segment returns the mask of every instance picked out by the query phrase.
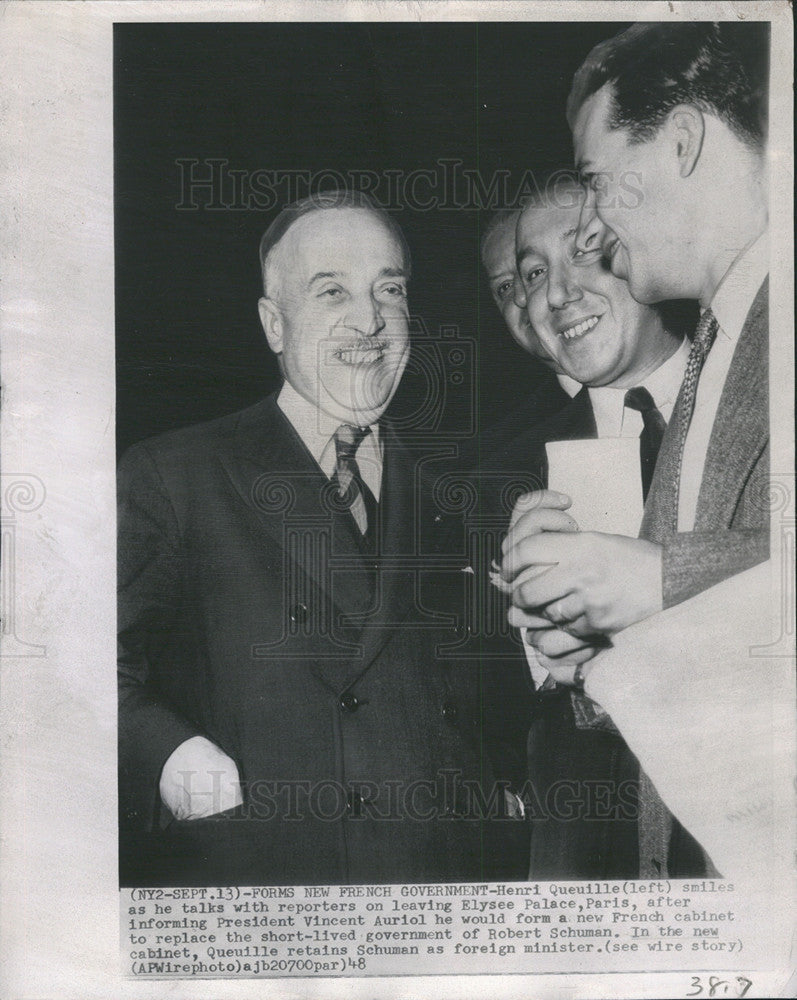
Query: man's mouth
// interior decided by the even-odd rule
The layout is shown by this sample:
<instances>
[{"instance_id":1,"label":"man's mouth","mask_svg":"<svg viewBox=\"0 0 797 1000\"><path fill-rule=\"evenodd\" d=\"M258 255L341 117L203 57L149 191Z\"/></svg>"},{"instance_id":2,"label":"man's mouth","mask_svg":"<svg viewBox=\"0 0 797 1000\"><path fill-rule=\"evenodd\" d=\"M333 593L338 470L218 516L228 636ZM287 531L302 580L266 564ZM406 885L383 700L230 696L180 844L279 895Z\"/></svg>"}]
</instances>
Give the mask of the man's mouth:
<instances>
[{"instance_id":1,"label":"man's mouth","mask_svg":"<svg viewBox=\"0 0 797 1000\"><path fill-rule=\"evenodd\" d=\"M560 332L559 336L565 340L570 341L582 337L595 327L599 321L599 317L594 315L577 322Z\"/></svg>"},{"instance_id":2,"label":"man's mouth","mask_svg":"<svg viewBox=\"0 0 797 1000\"><path fill-rule=\"evenodd\" d=\"M385 352L389 346L389 340L375 340L371 338L343 342L333 350L332 356L344 364L357 366L375 364L382 360Z\"/></svg>"}]
</instances>

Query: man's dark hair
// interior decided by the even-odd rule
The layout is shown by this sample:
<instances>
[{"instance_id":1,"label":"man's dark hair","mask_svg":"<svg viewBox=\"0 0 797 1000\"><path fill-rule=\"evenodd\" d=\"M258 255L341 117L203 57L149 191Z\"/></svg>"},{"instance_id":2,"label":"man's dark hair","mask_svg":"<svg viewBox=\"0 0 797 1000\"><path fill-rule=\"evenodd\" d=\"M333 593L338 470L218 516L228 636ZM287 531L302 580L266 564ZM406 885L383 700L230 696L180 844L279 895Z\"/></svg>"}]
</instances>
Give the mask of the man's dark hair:
<instances>
[{"instance_id":1,"label":"man's dark hair","mask_svg":"<svg viewBox=\"0 0 797 1000\"><path fill-rule=\"evenodd\" d=\"M681 103L690 103L722 120L740 140L753 149L760 150L766 141L769 56L769 23L765 22L739 24L731 22L663 23L637 23L595 47L575 75L567 106L567 117L571 128L582 104L608 82L612 87L612 104L608 124L610 128L628 130L632 142L648 141L658 130L671 109Z\"/></svg>"},{"instance_id":2,"label":"man's dark hair","mask_svg":"<svg viewBox=\"0 0 797 1000\"><path fill-rule=\"evenodd\" d=\"M314 211L347 208L364 209L377 217L399 244L407 276L409 276L411 265L409 249L404 236L399 226L388 213L365 193L353 190L332 190L316 193L296 201L283 208L269 226L261 238L259 250L260 262L264 285L264 292L268 295L265 285L265 266L269 253L280 241L295 222Z\"/></svg>"}]
</instances>

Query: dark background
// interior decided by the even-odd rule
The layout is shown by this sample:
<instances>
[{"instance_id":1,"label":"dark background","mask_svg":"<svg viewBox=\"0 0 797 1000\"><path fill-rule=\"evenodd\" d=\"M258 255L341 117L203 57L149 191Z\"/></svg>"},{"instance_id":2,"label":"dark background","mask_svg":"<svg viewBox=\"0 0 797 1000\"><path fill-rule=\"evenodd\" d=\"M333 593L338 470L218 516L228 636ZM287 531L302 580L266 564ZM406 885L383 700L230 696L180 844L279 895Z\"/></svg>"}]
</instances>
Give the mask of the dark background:
<instances>
[{"instance_id":1,"label":"dark background","mask_svg":"<svg viewBox=\"0 0 797 1000\"><path fill-rule=\"evenodd\" d=\"M207 208L208 194L196 193L197 209L178 208L182 197L179 159L223 159L231 170L404 171L434 169L436 160L453 157L481 175L486 189L495 170L510 170L512 192L526 170L541 172L570 164L573 156L563 110L573 73L595 43L616 33L625 24L454 23L350 24L116 24L114 34L116 325L117 335L117 441L119 450L154 433L219 416L250 404L278 385L276 362L266 346L257 315L260 286L258 238L287 198L268 210L254 206ZM417 330L419 363L409 368L393 407L396 412L415 413L427 397L439 404L430 418L438 430L457 434L493 423L550 378L512 342L491 299L479 263L479 236L487 215L477 208L421 210L405 205L394 212L407 237L414 260L409 302ZM471 342L472 349L451 357L454 339ZM231 185L221 197L228 206L236 204Z\"/></svg>"}]
</instances>

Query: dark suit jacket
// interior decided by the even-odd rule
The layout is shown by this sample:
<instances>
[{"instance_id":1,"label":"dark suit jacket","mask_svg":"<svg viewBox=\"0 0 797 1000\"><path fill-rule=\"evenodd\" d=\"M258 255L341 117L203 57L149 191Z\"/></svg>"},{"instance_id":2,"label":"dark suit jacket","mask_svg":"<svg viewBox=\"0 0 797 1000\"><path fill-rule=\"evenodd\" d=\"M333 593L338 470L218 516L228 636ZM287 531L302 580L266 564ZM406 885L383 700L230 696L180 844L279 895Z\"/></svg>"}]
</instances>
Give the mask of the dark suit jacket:
<instances>
[{"instance_id":1,"label":"dark suit jacket","mask_svg":"<svg viewBox=\"0 0 797 1000\"><path fill-rule=\"evenodd\" d=\"M531 821L531 847L530 878L543 880L635 877L638 872L636 801L639 772L638 762L613 727L583 729L576 726L570 689L562 686L535 692L527 709L528 749L528 780L524 796ZM506 528L512 505L522 491L547 487L546 442L595 438L597 431L587 388L543 422L523 427L492 441L485 450L480 475L483 485L483 505L492 505ZM533 688L523 649L516 643L512 649L528 687Z\"/></svg>"},{"instance_id":2,"label":"dark suit jacket","mask_svg":"<svg viewBox=\"0 0 797 1000\"><path fill-rule=\"evenodd\" d=\"M330 509L330 484L271 397L251 408L208 424L171 433L131 448L121 463L119 485L120 784L122 884L236 884L391 882L476 879L517 875L505 839L507 821L482 822L478 800L494 794L493 774L483 749L478 665L438 652L461 636L462 622L452 611L464 575L454 559L434 571L435 540L427 542L418 519L416 464L388 427L385 431L379 556L366 556L349 512ZM159 812L158 779L164 763L180 742L201 733L237 762L245 806L208 819L180 823ZM430 523L446 530L443 516Z\"/></svg>"}]
</instances>

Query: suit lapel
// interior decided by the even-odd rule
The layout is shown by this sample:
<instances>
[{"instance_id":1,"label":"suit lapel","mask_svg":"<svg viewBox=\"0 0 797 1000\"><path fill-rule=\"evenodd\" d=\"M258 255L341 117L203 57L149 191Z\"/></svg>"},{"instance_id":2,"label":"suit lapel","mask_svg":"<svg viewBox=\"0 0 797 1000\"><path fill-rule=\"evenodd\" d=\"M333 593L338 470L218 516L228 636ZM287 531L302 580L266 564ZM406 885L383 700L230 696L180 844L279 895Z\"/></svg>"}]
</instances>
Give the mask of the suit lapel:
<instances>
[{"instance_id":1,"label":"suit lapel","mask_svg":"<svg viewBox=\"0 0 797 1000\"><path fill-rule=\"evenodd\" d=\"M749 312L738 341L720 399L710 438L697 505L695 530L707 530L730 526L741 495L751 470L768 439L768 279L762 286Z\"/></svg>"},{"instance_id":2,"label":"suit lapel","mask_svg":"<svg viewBox=\"0 0 797 1000\"><path fill-rule=\"evenodd\" d=\"M545 426L544 437L547 441L587 439L597 437L597 429L587 386L582 388Z\"/></svg>"},{"instance_id":3,"label":"suit lapel","mask_svg":"<svg viewBox=\"0 0 797 1000\"><path fill-rule=\"evenodd\" d=\"M694 530L706 530L729 525L748 474L768 438L768 278L763 284L750 310L736 347L717 410L702 475ZM679 473L679 443L681 432L681 390L663 439L643 518L640 537L659 542L676 531L678 517L676 485ZM745 413L747 419L739 421L739 412Z\"/></svg>"},{"instance_id":4,"label":"suit lapel","mask_svg":"<svg viewBox=\"0 0 797 1000\"><path fill-rule=\"evenodd\" d=\"M243 413L236 430L231 455L225 461L227 474L245 504L256 513L262 527L307 576L311 578L331 601L339 615L355 609L364 611L372 605L374 585L365 572L363 552L354 535L353 520L348 512L333 512L328 501L330 483L276 403L276 397L272 396Z\"/></svg>"},{"instance_id":5,"label":"suit lapel","mask_svg":"<svg viewBox=\"0 0 797 1000\"><path fill-rule=\"evenodd\" d=\"M401 627L410 610L414 593L414 567L406 568L406 557L413 555L413 526L415 522L413 491L415 468L410 455L400 443L389 425L383 423L381 431L384 446L382 480L380 492L377 553L371 565L375 568L375 598L372 606L365 614L357 613L347 618L359 631L362 650L353 660L344 684L348 686L367 670L397 627Z\"/></svg>"}]
</instances>

